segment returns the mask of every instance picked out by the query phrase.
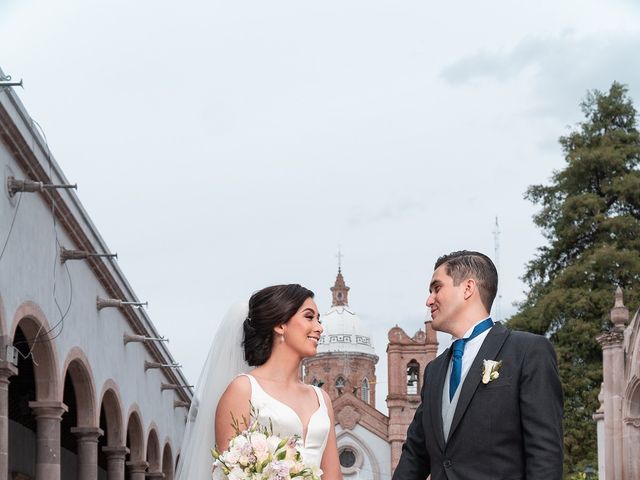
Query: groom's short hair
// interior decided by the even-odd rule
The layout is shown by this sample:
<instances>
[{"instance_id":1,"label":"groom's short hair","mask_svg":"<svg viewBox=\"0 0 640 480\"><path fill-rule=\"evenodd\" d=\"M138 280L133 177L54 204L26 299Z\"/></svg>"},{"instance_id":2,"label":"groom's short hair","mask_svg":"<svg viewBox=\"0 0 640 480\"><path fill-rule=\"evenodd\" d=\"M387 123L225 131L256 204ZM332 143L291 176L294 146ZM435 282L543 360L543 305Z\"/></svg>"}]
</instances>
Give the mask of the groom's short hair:
<instances>
[{"instance_id":1,"label":"groom's short hair","mask_svg":"<svg viewBox=\"0 0 640 480\"><path fill-rule=\"evenodd\" d=\"M489 257L481 253L473 251L461 250L439 257L435 264L434 270L444 264L446 265L446 272L453 280L454 285L458 285L463 281L470 278L474 279L478 285L481 299L484 306L489 313L497 293L498 283L498 276L496 267Z\"/></svg>"}]
</instances>

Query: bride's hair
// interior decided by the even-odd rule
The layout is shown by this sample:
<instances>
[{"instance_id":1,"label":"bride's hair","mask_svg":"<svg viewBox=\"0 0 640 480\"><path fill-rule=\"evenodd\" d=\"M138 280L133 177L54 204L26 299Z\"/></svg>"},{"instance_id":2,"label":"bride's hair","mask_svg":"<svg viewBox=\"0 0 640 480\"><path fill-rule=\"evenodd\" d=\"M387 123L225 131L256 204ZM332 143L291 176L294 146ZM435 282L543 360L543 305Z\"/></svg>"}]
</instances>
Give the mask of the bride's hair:
<instances>
[{"instance_id":1,"label":"bride's hair","mask_svg":"<svg viewBox=\"0 0 640 480\"><path fill-rule=\"evenodd\" d=\"M251 366L259 366L265 363L271 355L274 335L273 329L277 326L288 322L300 308L307 298L314 298L314 293L306 288L296 284L287 284L267 287L253 294L249 301L249 313L244 322L244 337L243 344L245 361Z\"/></svg>"}]
</instances>

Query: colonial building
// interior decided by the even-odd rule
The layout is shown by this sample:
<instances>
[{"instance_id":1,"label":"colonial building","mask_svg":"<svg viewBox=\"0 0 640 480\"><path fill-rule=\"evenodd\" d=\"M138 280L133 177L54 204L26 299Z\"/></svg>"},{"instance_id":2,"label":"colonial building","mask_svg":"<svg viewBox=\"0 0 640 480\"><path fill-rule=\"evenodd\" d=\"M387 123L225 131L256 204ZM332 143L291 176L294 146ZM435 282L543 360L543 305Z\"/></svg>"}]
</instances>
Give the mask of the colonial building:
<instances>
[{"instance_id":1,"label":"colonial building","mask_svg":"<svg viewBox=\"0 0 640 480\"><path fill-rule=\"evenodd\" d=\"M101 479L116 480L173 479L191 393L184 377L144 309L138 308L139 300L67 180L13 89L0 82L0 480L92 480Z\"/></svg>"},{"instance_id":2,"label":"colonial building","mask_svg":"<svg viewBox=\"0 0 640 480\"><path fill-rule=\"evenodd\" d=\"M426 364L436 356L437 348L436 335L429 322L425 322L425 331L419 331L411 338L400 328L396 326L389 332L389 343L387 348L389 381L387 401L389 416L375 409L377 377L375 369L378 359L371 341L371 334L364 323L349 305L348 295L350 289L345 282L340 268L332 291L332 305L328 312L322 316L324 332L318 347L318 354L305 360L303 366L303 380L322 387L331 396L336 420L336 431L340 463L344 477L348 479L376 480L389 479L399 459L407 428L419 403L422 377Z\"/></svg>"},{"instance_id":3,"label":"colonial building","mask_svg":"<svg viewBox=\"0 0 640 480\"><path fill-rule=\"evenodd\" d=\"M597 339L603 349L603 382L600 396L601 406L594 416L597 423L599 476L600 480L636 480L640 478L640 310L635 313L631 322L628 308L624 304L622 290L618 287L615 296L615 301L610 316L613 327L609 332L602 333Z\"/></svg>"}]
</instances>

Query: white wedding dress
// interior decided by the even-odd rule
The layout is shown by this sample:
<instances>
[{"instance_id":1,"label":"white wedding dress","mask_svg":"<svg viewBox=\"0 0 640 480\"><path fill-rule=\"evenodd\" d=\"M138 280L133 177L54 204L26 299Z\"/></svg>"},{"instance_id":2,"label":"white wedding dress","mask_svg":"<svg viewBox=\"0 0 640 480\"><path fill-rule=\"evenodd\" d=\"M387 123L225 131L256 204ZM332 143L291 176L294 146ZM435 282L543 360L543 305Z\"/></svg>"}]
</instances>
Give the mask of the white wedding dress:
<instances>
[{"instance_id":1,"label":"white wedding dress","mask_svg":"<svg viewBox=\"0 0 640 480\"><path fill-rule=\"evenodd\" d=\"M301 451L304 462L310 466L320 467L322 458L327 442L331 426L330 419L322 391L317 387L313 385L318 401L318 407L309 420L305 435L302 422L298 415L291 407L268 394L254 377L248 374L242 374L250 379L251 387L251 402L258 412L258 422L264 425L269 425L270 420L273 426L273 433L281 437L285 436L298 435L303 441Z\"/></svg>"},{"instance_id":2,"label":"white wedding dress","mask_svg":"<svg viewBox=\"0 0 640 480\"><path fill-rule=\"evenodd\" d=\"M246 302L239 302L231 307L216 330L210 350L197 383L187 418L175 480L206 480L211 478L213 459L210 452L215 442L215 414L219 400L229 383L239 374L245 374L253 369L244 360L242 344L243 340L243 322L248 314L248 306ZM303 442L301 451L304 461L309 465L320 466L330 430L332 427L322 391L314 386L318 401L318 408L311 417L305 433L300 419L294 410L285 404L270 396L263 390L255 378L248 375L252 388L251 401L259 411L258 421L268 426L270 418L276 435L284 436L299 435Z\"/></svg>"}]
</instances>

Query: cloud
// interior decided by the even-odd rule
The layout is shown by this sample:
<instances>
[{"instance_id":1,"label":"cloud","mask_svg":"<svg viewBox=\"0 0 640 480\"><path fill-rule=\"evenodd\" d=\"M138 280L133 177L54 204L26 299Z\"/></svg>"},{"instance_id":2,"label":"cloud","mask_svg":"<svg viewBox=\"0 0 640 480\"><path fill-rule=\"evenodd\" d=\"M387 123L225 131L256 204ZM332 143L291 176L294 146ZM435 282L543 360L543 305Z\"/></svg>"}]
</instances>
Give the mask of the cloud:
<instances>
[{"instance_id":1,"label":"cloud","mask_svg":"<svg viewBox=\"0 0 640 480\"><path fill-rule=\"evenodd\" d=\"M614 80L627 84L633 97L634 92L640 93L640 67L634 59L640 47L640 33L602 33L579 36L570 31L556 37L525 39L508 52L480 52L460 59L444 68L440 76L450 85L456 87L473 84L484 80L502 82L514 81L519 77L528 76L535 99L530 111L535 114L553 116L574 123L579 113L579 103L587 91L592 89L607 90Z\"/></svg>"},{"instance_id":2,"label":"cloud","mask_svg":"<svg viewBox=\"0 0 640 480\"><path fill-rule=\"evenodd\" d=\"M351 227L356 228L372 224L376 224L380 222L388 222L398 220L405 217L426 211L427 207L422 203L409 199L405 199L394 203L383 206L378 209L368 211L359 209L355 211L348 217L347 222Z\"/></svg>"},{"instance_id":3,"label":"cloud","mask_svg":"<svg viewBox=\"0 0 640 480\"><path fill-rule=\"evenodd\" d=\"M505 53L487 52L480 52L463 58L448 66L442 71L441 75L449 84L456 85L468 83L481 78L495 79L501 81L506 81L518 74L525 68L535 62L547 52L549 47L546 41L540 40L529 40L523 42L511 51Z\"/></svg>"}]
</instances>

